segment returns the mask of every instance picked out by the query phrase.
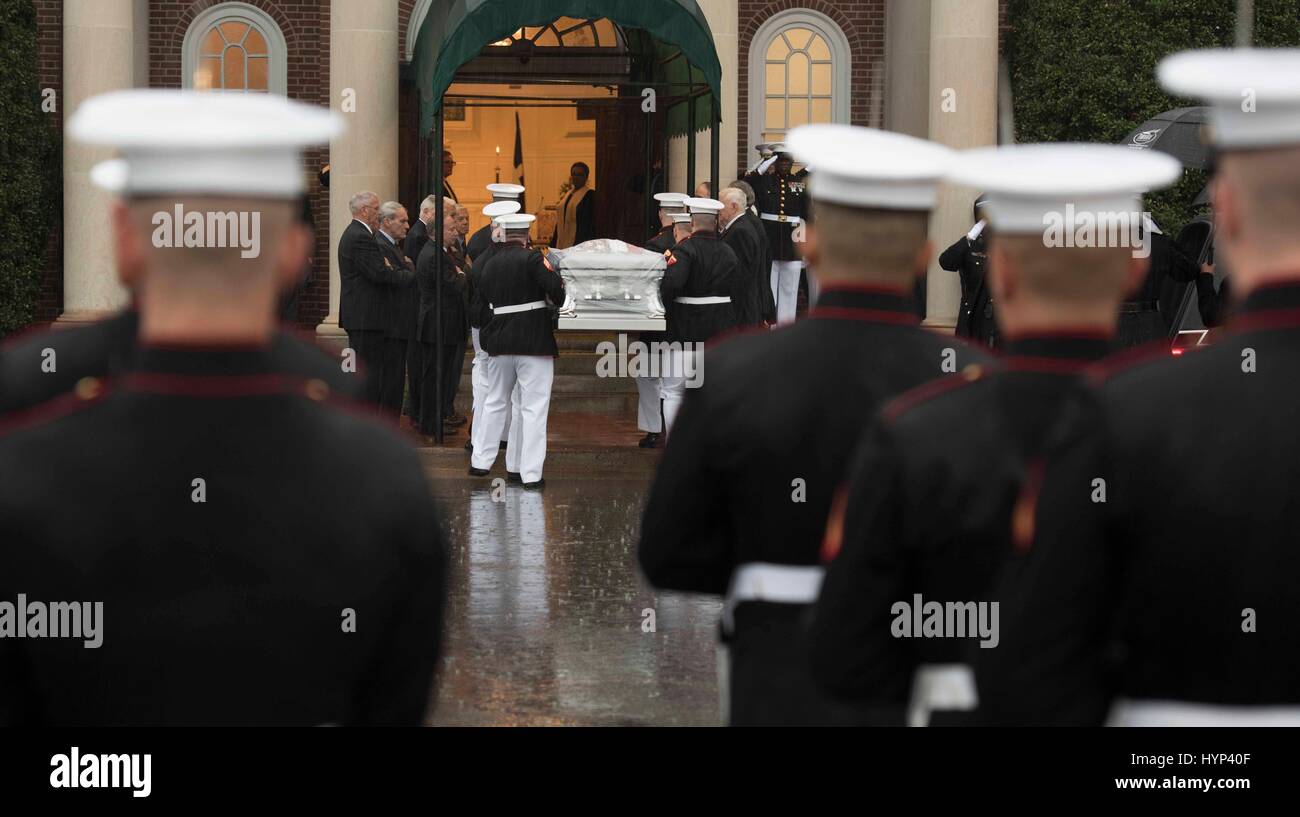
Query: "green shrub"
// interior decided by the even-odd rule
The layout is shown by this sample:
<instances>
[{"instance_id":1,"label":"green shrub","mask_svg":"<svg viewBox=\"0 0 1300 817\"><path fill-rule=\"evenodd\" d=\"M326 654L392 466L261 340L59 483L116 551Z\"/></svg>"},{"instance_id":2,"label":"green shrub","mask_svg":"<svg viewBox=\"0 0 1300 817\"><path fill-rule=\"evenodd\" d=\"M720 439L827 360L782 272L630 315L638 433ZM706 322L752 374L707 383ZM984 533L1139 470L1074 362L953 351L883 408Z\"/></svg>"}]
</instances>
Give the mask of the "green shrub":
<instances>
[{"instance_id":1,"label":"green shrub","mask_svg":"<svg viewBox=\"0 0 1300 817\"><path fill-rule=\"evenodd\" d=\"M1162 57L1184 49L1232 46L1235 35L1235 3L1225 0L1011 0L1007 18L1013 27L1006 49L1012 80L1017 138L1019 142L1072 141L1115 143L1148 118L1169 109L1201 103L1164 94L1155 78L1155 66ZM1254 43L1260 46L1292 46L1300 44L1300 0L1256 0ZM1171 235L1195 215L1191 202L1207 181L1204 171L1187 171L1179 184L1149 198L1148 203L1157 222Z\"/></svg>"},{"instance_id":2,"label":"green shrub","mask_svg":"<svg viewBox=\"0 0 1300 817\"><path fill-rule=\"evenodd\" d=\"M42 98L37 76L36 22L34 4L29 0L0 0L0 30L5 32L0 48L0 338L32 322L34 317L48 236L61 200L60 164L56 139L47 114L41 111Z\"/></svg>"}]
</instances>

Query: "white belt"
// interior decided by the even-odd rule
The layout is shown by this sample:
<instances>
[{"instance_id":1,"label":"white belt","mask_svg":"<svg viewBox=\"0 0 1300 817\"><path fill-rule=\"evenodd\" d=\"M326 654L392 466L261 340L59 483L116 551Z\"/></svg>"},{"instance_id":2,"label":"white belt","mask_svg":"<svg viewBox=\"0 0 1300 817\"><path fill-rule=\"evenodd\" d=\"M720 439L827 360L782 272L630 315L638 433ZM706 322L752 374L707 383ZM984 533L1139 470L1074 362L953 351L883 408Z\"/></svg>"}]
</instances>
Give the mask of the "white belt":
<instances>
[{"instance_id":1,"label":"white belt","mask_svg":"<svg viewBox=\"0 0 1300 817\"><path fill-rule=\"evenodd\" d=\"M511 314L546 308L546 302L542 300L537 301L521 304L498 307L492 306L493 315Z\"/></svg>"},{"instance_id":2,"label":"white belt","mask_svg":"<svg viewBox=\"0 0 1300 817\"><path fill-rule=\"evenodd\" d=\"M724 606L723 615L724 630L729 633L734 629L734 609L740 602L761 601L790 604L810 604L817 600L825 570L819 566L799 566L764 563L748 563L741 566L733 573Z\"/></svg>"},{"instance_id":3,"label":"white belt","mask_svg":"<svg viewBox=\"0 0 1300 817\"><path fill-rule=\"evenodd\" d=\"M688 296L680 296L673 299L675 303L689 305L707 305L731 303L731 298L728 296L700 296L696 297Z\"/></svg>"},{"instance_id":4,"label":"white belt","mask_svg":"<svg viewBox=\"0 0 1300 817\"><path fill-rule=\"evenodd\" d=\"M760 213L760 218L764 220L775 221L779 222L796 224L802 221L801 217L764 213Z\"/></svg>"},{"instance_id":5,"label":"white belt","mask_svg":"<svg viewBox=\"0 0 1300 817\"><path fill-rule=\"evenodd\" d=\"M931 664L918 667L914 675L907 716L909 726L919 727L928 726L931 711L969 711L978 707L978 697L973 672L968 664Z\"/></svg>"},{"instance_id":6,"label":"white belt","mask_svg":"<svg viewBox=\"0 0 1300 817\"><path fill-rule=\"evenodd\" d=\"M1112 705L1106 725L1123 727L1180 726L1223 727L1300 726L1300 707L1284 705L1224 705L1174 701L1136 700L1119 699Z\"/></svg>"}]
</instances>

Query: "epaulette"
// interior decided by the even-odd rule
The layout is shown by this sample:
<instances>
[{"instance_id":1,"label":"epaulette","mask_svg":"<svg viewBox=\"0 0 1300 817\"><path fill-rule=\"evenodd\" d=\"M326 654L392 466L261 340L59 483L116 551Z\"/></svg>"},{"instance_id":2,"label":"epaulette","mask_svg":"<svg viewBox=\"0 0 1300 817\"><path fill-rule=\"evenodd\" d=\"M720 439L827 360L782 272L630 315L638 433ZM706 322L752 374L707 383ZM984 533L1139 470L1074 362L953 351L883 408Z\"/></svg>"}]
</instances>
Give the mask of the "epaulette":
<instances>
[{"instance_id":1,"label":"epaulette","mask_svg":"<svg viewBox=\"0 0 1300 817\"><path fill-rule=\"evenodd\" d=\"M986 378L1003 367L994 361L993 363L973 363L966 366L959 372L947 377L938 378L917 386L890 400L884 407L881 413L884 420L891 423L896 421L905 413L944 394L963 388Z\"/></svg>"},{"instance_id":2,"label":"epaulette","mask_svg":"<svg viewBox=\"0 0 1300 817\"><path fill-rule=\"evenodd\" d=\"M38 403L18 409L0 416L0 436L44 425L86 409L103 400L109 391L106 379L97 377L83 377L77 381L71 390L63 392Z\"/></svg>"}]
</instances>

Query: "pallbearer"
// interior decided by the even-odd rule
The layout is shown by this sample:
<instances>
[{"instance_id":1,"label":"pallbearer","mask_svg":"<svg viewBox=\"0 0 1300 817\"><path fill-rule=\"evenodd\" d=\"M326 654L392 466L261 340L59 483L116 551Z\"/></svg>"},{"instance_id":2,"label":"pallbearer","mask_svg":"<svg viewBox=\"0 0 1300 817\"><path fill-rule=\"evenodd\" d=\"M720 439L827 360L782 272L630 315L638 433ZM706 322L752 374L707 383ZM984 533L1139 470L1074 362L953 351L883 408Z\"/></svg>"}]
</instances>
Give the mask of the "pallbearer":
<instances>
[{"instance_id":1,"label":"pallbearer","mask_svg":"<svg viewBox=\"0 0 1300 817\"><path fill-rule=\"evenodd\" d=\"M824 283L822 298L805 321L773 331L739 335L705 351L704 387L689 391L659 467L643 519L638 558L649 580L659 588L727 595L723 628L730 646L730 722L734 724L826 724L863 722L863 713L831 703L816 687L809 671L803 620L822 580L819 553L827 514L865 416L891 396L983 358L946 338L920 329L911 304L912 283L928 262L927 224L939 181L952 155L947 148L902 135L848 126L818 125L794 130L790 144L801 159L817 157L817 170L811 181L818 220L809 227L806 251Z\"/></svg>"},{"instance_id":2,"label":"pallbearer","mask_svg":"<svg viewBox=\"0 0 1300 817\"><path fill-rule=\"evenodd\" d=\"M468 249L472 264L469 274L470 303L469 320L474 353L471 376L472 390L472 417L481 418L488 385L488 353L482 349L480 336L482 328L492 319L491 311L485 302L475 301L474 292L481 286L482 272L493 254L502 246L504 236L497 220L502 216L518 213L520 206L518 201L512 198L501 198L483 207L483 214L488 217L489 223L471 238ZM506 442L510 425L510 412L501 433L500 443ZM487 230L488 244L475 249L475 242ZM466 450L472 450L475 438L474 430L472 425L469 438L466 443ZM505 185L511 188L522 192L523 188L517 185ZM489 190L504 185L488 185Z\"/></svg>"},{"instance_id":3,"label":"pallbearer","mask_svg":"<svg viewBox=\"0 0 1300 817\"><path fill-rule=\"evenodd\" d=\"M535 490L543 488L543 467L546 451L546 428L557 347L546 299L557 305L565 301L565 282L540 252L531 248L528 237L535 216L517 213L498 217L504 232L504 243L481 272L481 286L476 290L474 310L490 309L493 318L481 329L480 343L490 357L487 369L488 385L481 423L476 422L476 439L469 471L472 476L487 476L499 450L488 442L499 439L510 409L511 392L518 383L518 445L511 445L507 453L507 470L518 474L526 489Z\"/></svg>"},{"instance_id":4,"label":"pallbearer","mask_svg":"<svg viewBox=\"0 0 1300 817\"><path fill-rule=\"evenodd\" d=\"M722 202L707 198L688 198L687 203L691 218L691 234L665 253L667 268L660 286L661 297L667 313L667 341L674 345L666 371L662 371L664 425L670 431L688 384L697 385L702 372L701 346L714 337L739 326L738 309L733 297L744 284L744 273L733 251L722 241L718 231L718 214L723 208Z\"/></svg>"},{"instance_id":5,"label":"pallbearer","mask_svg":"<svg viewBox=\"0 0 1300 817\"><path fill-rule=\"evenodd\" d=\"M519 202L520 196L526 191L522 185L506 183L493 183L485 186L492 198L490 205L504 203L514 203L514 210L498 212L498 216L507 212L518 212L522 207ZM492 237L494 224L490 215L489 222L474 233L467 241L466 251L472 263L477 263L481 254L488 250L495 242ZM486 207L483 214L488 214Z\"/></svg>"},{"instance_id":6,"label":"pallbearer","mask_svg":"<svg viewBox=\"0 0 1300 817\"><path fill-rule=\"evenodd\" d=\"M662 380L657 371L653 376L643 375L634 378L638 391L638 428L646 433L637 445L643 448L658 448L660 436L663 430L661 405L662 393ZM679 219L689 223L690 217L686 207L687 195L680 193L655 193L655 199L660 203L658 212L661 228L643 247L648 250L663 253L676 245L675 224ZM646 344L665 341L666 332L640 332L637 339Z\"/></svg>"},{"instance_id":7,"label":"pallbearer","mask_svg":"<svg viewBox=\"0 0 1300 817\"><path fill-rule=\"evenodd\" d=\"M844 487L829 520L825 556L831 559L810 632L814 676L832 695L904 711L910 725L977 723L979 698L970 665L975 654L1000 648L992 578L1010 549L1012 509L1028 463L1042 452L1045 437L1086 366L1114 349L1119 303L1142 278L1147 262L1130 243L1090 247L1051 246L1044 225L1071 212L1079 222L1113 213L1135 225L1141 222L1141 198L1134 190L1163 188L1180 175L1180 165L1168 155L1118 146L1033 144L959 153L951 178L958 184L986 190L990 262L984 281L997 303L1006 359L912 390L886 405L858 446ZM924 637L913 625L923 619L921 605L961 605L963 630Z\"/></svg>"},{"instance_id":8,"label":"pallbearer","mask_svg":"<svg viewBox=\"0 0 1300 817\"><path fill-rule=\"evenodd\" d=\"M1295 588L1300 569L1300 516L1294 512L1300 465L1296 420L1300 410L1300 171L1300 50L1238 50L1184 52L1160 63L1158 74L1164 88L1179 97L1203 97L1209 102L1218 155L1215 189L1216 248L1232 266L1234 295L1244 298L1226 333L1210 346L1180 355L1137 356L1107 367L1061 428L1042 482L1026 485L1017 514L1017 552L1003 592L1002 644L983 652L977 670L982 704L999 722L1061 724L1300 724L1300 597Z\"/></svg>"}]
</instances>

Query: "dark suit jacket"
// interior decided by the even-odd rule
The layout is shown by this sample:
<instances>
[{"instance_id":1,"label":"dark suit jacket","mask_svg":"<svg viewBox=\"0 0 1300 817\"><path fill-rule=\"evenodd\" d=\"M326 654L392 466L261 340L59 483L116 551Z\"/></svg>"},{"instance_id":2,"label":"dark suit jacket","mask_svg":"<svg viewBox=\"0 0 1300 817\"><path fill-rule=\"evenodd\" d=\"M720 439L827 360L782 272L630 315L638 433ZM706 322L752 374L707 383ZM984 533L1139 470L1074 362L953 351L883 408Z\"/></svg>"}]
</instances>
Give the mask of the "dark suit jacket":
<instances>
[{"instance_id":1,"label":"dark suit jacket","mask_svg":"<svg viewBox=\"0 0 1300 817\"><path fill-rule=\"evenodd\" d=\"M390 306L393 320L388 332L391 337L407 340L414 338L418 313L419 291L416 283L413 279L409 284L389 287ZM392 242L381 232L376 232L376 242L384 256L394 268L400 265L414 273L414 264L396 244Z\"/></svg>"},{"instance_id":2,"label":"dark suit jacket","mask_svg":"<svg viewBox=\"0 0 1300 817\"><path fill-rule=\"evenodd\" d=\"M410 229L404 241L404 253L414 263L418 260L420 253L424 246L429 240L428 226L417 218L410 226Z\"/></svg>"},{"instance_id":3,"label":"dark suit jacket","mask_svg":"<svg viewBox=\"0 0 1300 817\"><path fill-rule=\"evenodd\" d=\"M737 280L737 286L732 296L736 306L736 317L740 325L745 326L759 324L762 320L765 303L762 296L764 289L770 294L770 261L765 269L763 265L765 238L755 231L742 215L737 217L722 234L723 240L734 252L740 265L741 273Z\"/></svg>"},{"instance_id":4,"label":"dark suit jacket","mask_svg":"<svg viewBox=\"0 0 1300 817\"><path fill-rule=\"evenodd\" d=\"M765 271L763 280L766 284L761 287L762 309L762 319L768 323L776 323L776 305L770 281L770 274L773 257L766 230L761 219L751 210L747 208L741 217L759 238L762 250L761 269Z\"/></svg>"},{"instance_id":5,"label":"dark suit jacket","mask_svg":"<svg viewBox=\"0 0 1300 817\"><path fill-rule=\"evenodd\" d=\"M339 242L338 255L341 289L339 322L344 331L388 331L397 317L392 312L391 288L409 284L414 278L414 272L401 265L387 262L368 226L354 219L345 230Z\"/></svg>"},{"instance_id":6,"label":"dark suit jacket","mask_svg":"<svg viewBox=\"0 0 1300 817\"><path fill-rule=\"evenodd\" d=\"M416 265L419 294L418 339L426 343L435 343L437 339L438 289L441 288L441 336L444 344L455 344L463 342L468 329L467 313L463 294L467 284L465 276L448 253L443 252L443 269L441 282L436 279L436 259L437 245L429 240L422 251Z\"/></svg>"}]
</instances>

